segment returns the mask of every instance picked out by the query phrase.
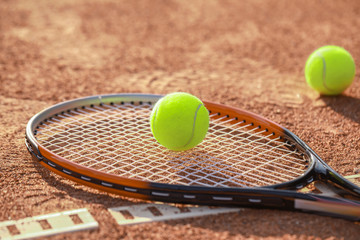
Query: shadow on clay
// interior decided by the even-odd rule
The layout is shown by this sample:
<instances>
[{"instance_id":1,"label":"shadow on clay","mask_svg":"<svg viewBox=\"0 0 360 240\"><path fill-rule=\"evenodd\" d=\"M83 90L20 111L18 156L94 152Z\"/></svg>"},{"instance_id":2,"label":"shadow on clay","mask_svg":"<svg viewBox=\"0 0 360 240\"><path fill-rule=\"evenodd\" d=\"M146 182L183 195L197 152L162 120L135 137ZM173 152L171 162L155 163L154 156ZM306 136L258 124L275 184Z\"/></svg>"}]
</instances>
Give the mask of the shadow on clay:
<instances>
[{"instance_id":1,"label":"shadow on clay","mask_svg":"<svg viewBox=\"0 0 360 240\"><path fill-rule=\"evenodd\" d=\"M353 121L360 124L360 99L349 96L341 95L337 96L321 96L320 99L328 106L336 112Z\"/></svg>"},{"instance_id":2,"label":"shadow on clay","mask_svg":"<svg viewBox=\"0 0 360 240\"><path fill-rule=\"evenodd\" d=\"M184 219L167 221L166 223L172 226L185 225L189 225L194 228L209 229L215 233L217 232L222 233L226 232L229 238L242 235L249 239L258 238L266 238L270 237L282 239L288 237L297 239L298 238L307 238L304 236L308 236L312 238L332 238L334 233L331 231L319 231L319 229L327 229L326 221L324 221L325 217L317 215L298 212L293 212L270 209L255 209L245 208L236 213L229 213L189 219ZM338 225L343 227L353 225L355 226L355 223L345 220L334 219ZM315 217L318 221L318 225L313 224ZM338 237L342 238L340 233L338 233Z\"/></svg>"},{"instance_id":3,"label":"shadow on clay","mask_svg":"<svg viewBox=\"0 0 360 240\"><path fill-rule=\"evenodd\" d=\"M32 161L36 170L44 181L49 185L54 187L59 191L51 194L54 194L56 198L61 199L65 198L68 196L88 203L95 204L100 204L107 208L112 207L117 207L126 205L130 205L134 204L134 203L123 198L118 197L99 190L94 189L94 190L89 187L81 185L70 180L65 179L61 177L55 177L55 174L43 167L36 161Z\"/></svg>"}]
</instances>

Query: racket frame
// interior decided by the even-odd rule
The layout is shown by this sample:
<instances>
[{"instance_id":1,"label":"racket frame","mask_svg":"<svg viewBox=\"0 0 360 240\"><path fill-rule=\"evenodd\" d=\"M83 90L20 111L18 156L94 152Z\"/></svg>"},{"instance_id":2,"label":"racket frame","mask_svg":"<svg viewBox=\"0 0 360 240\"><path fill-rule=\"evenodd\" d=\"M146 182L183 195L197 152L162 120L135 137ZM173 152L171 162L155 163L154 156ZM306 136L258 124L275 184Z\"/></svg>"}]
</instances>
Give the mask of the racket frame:
<instances>
[{"instance_id":1,"label":"racket frame","mask_svg":"<svg viewBox=\"0 0 360 240\"><path fill-rule=\"evenodd\" d=\"M301 189L312 182L319 180L325 182L329 180L339 188L339 193L352 196L359 200L360 190L357 186L344 178L327 165L316 153L297 136L278 124L253 113L215 103L203 101L210 113L216 113L215 117L223 117L225 111L225 117L239 122L238 116L241 116L241 120L251 124L256 131L263 131L271 133L274 138L279 138L283 141L289 141L311 158L309 165L304 174L288 182L255 188L248 187L244 188L237 187L227 188L178 185L150 182L122 177L109 173L102 172L79 165L49 151L36 140L37 127L57 114L84 107L92 107L99 105L119 103L144 104L154 105L163 95L137 94L127 93L129 94L114 94L81 98L57 104L40 112L30 119L26 128L26 145L33 158L46 168L64 177L84 185L112 193L119 194L123 196L148 200L196 204L278 208L283 209L308 211L358 221L360 220L360 202L356 201L346 200L308 193L307 195L293 190ZM341 207L341 211L330 211L334 204ZM326 208L318 211L318 203ZM340 213L343 211L350 212L345 214Z\"/></svg>"}]
</instances>

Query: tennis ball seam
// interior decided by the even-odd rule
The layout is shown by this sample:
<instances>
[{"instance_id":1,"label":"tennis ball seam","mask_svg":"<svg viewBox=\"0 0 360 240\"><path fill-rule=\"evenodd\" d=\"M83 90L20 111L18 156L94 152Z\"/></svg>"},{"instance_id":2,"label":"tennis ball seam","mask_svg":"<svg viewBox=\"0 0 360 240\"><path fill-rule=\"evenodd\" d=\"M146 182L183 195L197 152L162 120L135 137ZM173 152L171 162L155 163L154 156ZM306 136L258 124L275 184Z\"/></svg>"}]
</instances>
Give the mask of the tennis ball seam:
<instances>
[{"instance_id":1,"label":"tennis ball seam","mask_svg":"<svg viewBox=\"0 0 360 240\"><path fill-rule=\"evenodd\" d=\"M322 82L325 89L331 92L335 91L329 87L326 82L326 69L327 67L325 57L319 52L316 53L316 54L322 61L323 65Z\"/></svg>"},{"instance_id":2,"label":"tennis ball seam","mask_svg":"<svg viewBox=\"0 0 360 240\"><path fill-rule=\"evenodd\" d=\"M204 104L199 104L195 112L195 114L193 124L192 132L191 136L189 140L186 144L181 147L182 148L186 147L192 140L194 136L196 121L198 112L203 105Z\"/></svg>"}]
</instances>

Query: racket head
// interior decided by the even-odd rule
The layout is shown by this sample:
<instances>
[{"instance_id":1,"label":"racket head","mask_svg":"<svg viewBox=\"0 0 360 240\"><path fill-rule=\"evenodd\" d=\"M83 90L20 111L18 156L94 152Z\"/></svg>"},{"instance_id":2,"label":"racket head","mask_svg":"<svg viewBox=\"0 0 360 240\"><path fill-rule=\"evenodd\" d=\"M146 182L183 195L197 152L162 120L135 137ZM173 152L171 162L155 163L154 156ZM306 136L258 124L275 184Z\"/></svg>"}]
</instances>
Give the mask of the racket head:
<instances>
[{"instance_id":1,"label":"racket head","mask_svg":"<svg viewBox=\"0 0 360 240\"><path fill-rule=\"evenodd\" d=\"M146 122L153 106L162 96L149 94L113 94L109 95L94 96L77 99L58 104L42 111L30 119L26 128L26 143L31 154L45 167L65 177L86 185L110 192L128 196L144 198L143 194L138 190L155 189L176 189L184 191L227 191L232 192L244 188L251 188L256 187L276 189L294 189L303 187L314 180L317 160L315 156L303 142L288 130L273 122L250 112L215 103L204 101L205 106L209 110L212 126L212 131L202 144L193 150L177 153L164 149L149 135L150 126L147 130ZM200 161L205 165L200 167L204 172L208 163L203 161L204 156L208 157L208 152L222 156L226 149L233 151L232 147L236 148L237 135L245 135L250 148L251 141L261 142L241 158L253 158L251 151L267 151L265 161L277 161L276 156L271 156L271 151L278 151L277 146L281 146L279 151L284 151L291 157L296 156L301 163L302 170L284 181L259 183L251 185L243 184L242 180L237 182L237 184L227 183L218 186L214 183L191 182L191 177L185 182L167 182L151 179L123 176L127 174L120 174L109 171L108 172L94 168L91 164L87 166L74 161L69 156L64 156L63 152L57 153L53 151L58 143L46 144L50 138L54 139L57 135L47 136L43 139L39 140L42 131L57 121L65 121L77 115L96 114L100 115L104 112L113 110L113 108L120 112L124 109L134 112L129 118L141 118L141 130L150 139L153 155L158 151L163 152L161 156L168 155L174 159L178 158L176 171L181 172L179 161L189 161L187 159L193 159L188 164L195 166L194 161ZM213 163L224 159L215 156L210 167L215 168L217 172L223 168L229 168L237 164L235 159L242 154L243 148L230 154L235 160L222 164ZM70 123L62 135L76 127L76 131L87 130ZM223 147L218 151L214 150L215 147L229 140L225 138L232 138L230 145ZM225 175L221 175L220 179L231 178L233 174L241 178L241 173L229 173ZM189 169L185 171L197 171L197 178L202 176L198 169ZM277 166L274 170L265 169L263 170L276 172L281 167ZM260 148L266 147L267 142L272 142L265 150ZM224 138L211 143L214 138ZM136 111L146 112L140 116ZM256 173L249 178L257 178ZM212 181L217 181L215 174ZM106 114L101 121L107 119ZM88 121L88 125L94 124ZM200 153L201 157L195 157ZM153 157L147 161L153 161ZM130 120L127 124L132 124ZM136 129L136 125L131 127ZM117 127L116 123L113 128ZM117 129L109 129L113 131ZM248 170L249 166L244 171Z\"/></svg>"}]
</instances>

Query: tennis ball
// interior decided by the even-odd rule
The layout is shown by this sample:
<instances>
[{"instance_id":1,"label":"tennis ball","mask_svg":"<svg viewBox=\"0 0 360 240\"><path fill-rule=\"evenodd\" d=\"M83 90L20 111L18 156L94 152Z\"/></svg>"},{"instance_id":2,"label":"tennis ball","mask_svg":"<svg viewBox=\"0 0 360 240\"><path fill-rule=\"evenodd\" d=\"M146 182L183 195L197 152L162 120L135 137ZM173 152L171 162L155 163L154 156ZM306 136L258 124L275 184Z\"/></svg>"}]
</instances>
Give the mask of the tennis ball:
<instances>
[{"instance_id":1,"label":"tennis ball","mask_svg":"<svg viewBox=\"0 0 360 240\"><path fill-rule=\"evenodd\" d=\"M177 92L166 95L155 104L150 117L151 130L156 140L162 145L170 150L179 151L187 150L192 148L199 144L204 138L208 130L209 124L209 113L202 102L196 97L190 94L181 92Z\"/></svg>"},{"instance_id":2,"label":"tennis ball","mask_svg":"<svg viewBox=\"0 0 360 240\"><path fill-rule=\"evenodd\" d=\"M336 95L341 93L350 86L354 78L355 74L355 64L353 59L349 52L342 48L337 46L325 46L318 49L311 54L308 59L306 63L305 70L305 74L306 80L309 86L320 93L326 95Z\"/></svg>"}]
</instances>

